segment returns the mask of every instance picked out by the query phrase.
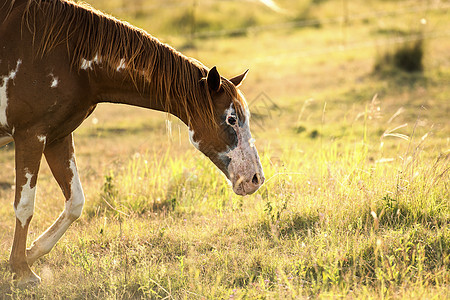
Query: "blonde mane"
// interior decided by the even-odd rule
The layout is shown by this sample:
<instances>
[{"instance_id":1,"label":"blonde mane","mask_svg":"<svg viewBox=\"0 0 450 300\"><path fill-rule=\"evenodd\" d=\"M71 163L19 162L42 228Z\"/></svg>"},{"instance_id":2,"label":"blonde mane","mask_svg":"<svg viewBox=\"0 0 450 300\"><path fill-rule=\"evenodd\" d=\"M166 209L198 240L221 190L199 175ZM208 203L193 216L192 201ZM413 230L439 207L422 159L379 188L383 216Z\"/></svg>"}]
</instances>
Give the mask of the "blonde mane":
<instances>
[{"instance_id":1,"label":"blonde mane","mask_svg":"<svg viewBox=\"0 0 450 300\"><path fill-rule=\"evenodd\" d=\"M66 45L71 62L72 67L80 69L83 59L91 60L98 56L109 66L112 73L119 64L124 68L138 89L144 87L138 87L137 83L142 82L146 85L150 84L155 87L156 97L165 103L165 111L173 113L171 106L171 100L178 101L180 107L186 115L189 122L193 117L198 118L206 124L215 124L214 106L206 84L201 84L200 80L207 76L208 68L196 60L185 56L169 46L160 42L145 31L107 15L85 4L81 5L68 0L29 0L25 12L23 21L35 36L36 55L43 55L60 45ZM225 80L223 85L225 92L231 96L238 110L245 104L232 84ZM37 15L45 16L44 20L38 20Z\"/></svg>"}]
</instances>

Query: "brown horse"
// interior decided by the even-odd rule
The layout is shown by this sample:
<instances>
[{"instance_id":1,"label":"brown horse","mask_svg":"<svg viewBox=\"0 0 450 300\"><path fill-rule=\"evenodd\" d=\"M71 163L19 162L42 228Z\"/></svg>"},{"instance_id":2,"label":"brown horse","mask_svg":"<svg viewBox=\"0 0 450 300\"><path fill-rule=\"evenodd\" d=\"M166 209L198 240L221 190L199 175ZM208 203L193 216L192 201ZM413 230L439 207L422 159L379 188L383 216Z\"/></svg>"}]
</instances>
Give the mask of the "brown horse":
<instances>
[{"instance_id":1,"label":"brown horse","mask_svg":"<svg viewBox=\"0 0 450 300\"><path fill-rule=\"evenodd\" d=\"M241 195L252 194L264 183L263 171L249 129L249 112L243 96L237 88L245 77L247 72L228 80L220 76L215 67L210 70L196 60L186 57L143 31L92 9L64 0L0 0L0 147L14 140L15 146L16 189L14 205L16 220L14 239L10 259L11 268L19 282L26 284L40 282L39 277L29 268L38 258L49 252L75 219L80 216L84 202L84 197L76 166L72 133L95 108L99 102L122 103L171 113L183 121L189 128L189 136L193 145L208 157L226 176L231 182L235 193ZM33 214L36 184L40 163L43 153L66 199L64 210L54 224L26 249L27 230Z\"/></svg>"}]
</instances>

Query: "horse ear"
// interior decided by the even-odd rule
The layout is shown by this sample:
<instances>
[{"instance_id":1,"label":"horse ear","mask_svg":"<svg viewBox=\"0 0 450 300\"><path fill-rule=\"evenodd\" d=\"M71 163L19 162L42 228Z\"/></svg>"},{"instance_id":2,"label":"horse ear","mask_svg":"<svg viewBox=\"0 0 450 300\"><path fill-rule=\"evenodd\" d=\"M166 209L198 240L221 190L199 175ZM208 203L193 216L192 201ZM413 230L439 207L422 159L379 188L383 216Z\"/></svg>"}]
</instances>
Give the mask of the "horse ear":
<instances>
[{"instance_id":1,"label":"horse ear","mask_svg":"<svg viewBox=\"0 0 450 300\"><path fill-rule=\"evenodd\" d=\"M207 78L207 82L208 86L211 91L218 92L221 86L221 78L215 66L208 72Z\"/></svg>"},{"instance_id":2,"label":"horse ear","mask_svg":"<svg viewBox=\"0 0 450 300\"><path fill-rule=\"evenodd\" d=\"M249 70L247 69L245 72L230 79L230 83L231 82L237 87L239 87L244 79L245 79L247 74Z\"/></svg>"}]
</instances>

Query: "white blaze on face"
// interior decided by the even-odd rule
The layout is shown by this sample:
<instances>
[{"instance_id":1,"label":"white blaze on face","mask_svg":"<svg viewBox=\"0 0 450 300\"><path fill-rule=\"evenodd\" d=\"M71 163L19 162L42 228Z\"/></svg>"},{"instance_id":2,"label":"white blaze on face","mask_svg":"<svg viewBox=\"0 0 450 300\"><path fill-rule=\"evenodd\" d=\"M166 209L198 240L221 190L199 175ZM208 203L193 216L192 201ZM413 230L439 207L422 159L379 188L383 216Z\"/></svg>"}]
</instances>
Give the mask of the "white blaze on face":
<instances>
[{"instance_id":1,"label":"white blaze on face","mask_svg":"<svg viewBox=\"0 0 450 300\"><path fill-rule=\"evenodd\" d=\"M7 89L8 83L10 80L14 80L19 70L19 66L21 65L22 61L20 58L16 63L16 65L15 69L11 70L9 74L6 76L0 77L0 126L6 126L8 125L7 120L6 111L8 103L7 93Z\"/></svg>"},{"instance_id":2,"label":"white blaze on face","mask_svg":"<svg viewBox=\"0 0 450 300\"><path fill-rule=\"evenodd\" d=\"M17 218L20 222L23 228L26 224L26 222L33 214L34 208L34 204L36 189L36 185L31 189L31 180L34 174L30 174L27 169L25 176L27 180L25 184L22 187L21 193L20 200L18 204L15 208L15 214Z\"/></svg>"},{"instance_id":3,"label":"white blaze on face","mask_svg":"<svg viewBox=\"0 0 450 300\"><path fill-rule=\"evenodd\" d=\"M236 147L219 154L219 157L227 157L231 160L228 166L228 171L235 193L242 195L252 193L257 190L262 183L264 179L263 171L257 151L254 145L254 140L251 135L249 123L250 114L247 108L245 111L246 117L244 123L238 121L233 127L234 130L237 136L238 142ZM227 118L231 115L236 116L236 112L232 106L225 111L226 117ZM256 175L257 182L252 182L252 181Z\"/></svg>"}]
</instances>

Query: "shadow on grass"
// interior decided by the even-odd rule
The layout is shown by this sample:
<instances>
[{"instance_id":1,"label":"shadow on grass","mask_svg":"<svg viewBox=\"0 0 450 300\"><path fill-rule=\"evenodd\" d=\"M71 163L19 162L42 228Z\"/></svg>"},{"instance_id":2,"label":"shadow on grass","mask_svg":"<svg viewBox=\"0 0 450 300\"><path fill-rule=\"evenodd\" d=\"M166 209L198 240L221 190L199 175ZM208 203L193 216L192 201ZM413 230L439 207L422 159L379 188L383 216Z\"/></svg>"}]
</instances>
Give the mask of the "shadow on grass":
<instances>
[{"instance_id":1,"label":"shadow on grass","mask_svg":"<svg viewBox=\"0 0 450 300\"><path fill-rule=\"evenodd\" d=\"M10 182L0 181L0 190L8 190L12 188L13 184L9 183Z\"/></svg>"},{"instance_id":2,"label":"shadow on grass","mask_svg":"<svg viewBox=\"0 0 450 300\"><path fill-rule=\"evenodd\" d=\"M273 221L269 219L265 219L251 226L256 229L258 234L271 239L275 233L277 235L281 238L288 238L297 235L304 236L315 232L320 219L319 215L313 214L305 214L296 213L288 218L281 218L277 220Z\"/></svg>"},{"instance_id":3,"label":"shadow on grass","mask_svg":"<svg viewBox=\"0 0 450 300\"><path fill-rule=\"evenodd\" d=\"M12 295L13 289L12 273L11 273L9 264L7 260L2 260L0 263L0 275L1 273L0 280L0 300L9 295Z\"/></svg>"},{"instance_id":4,"label":"shadow on grass","mask_svg":"<svg viewBox=\"0 0 450 300\"><path fill-rule=\"evenodd\" d=\"M438 212L429 212L411 207L403 203L398 203L391 199L391 202L386 200L378 205L376 209L377 220L374 219L371 211L366 210L363 215L363 220L368 220L368 228L373 227L375 222L378 222L378 227L389 229L395 229L411 227L418 225L420 225L428 229L432 229L439 228L450 225L450 219L444 215L443 215Z\"/></svg>"}]
</instances>

